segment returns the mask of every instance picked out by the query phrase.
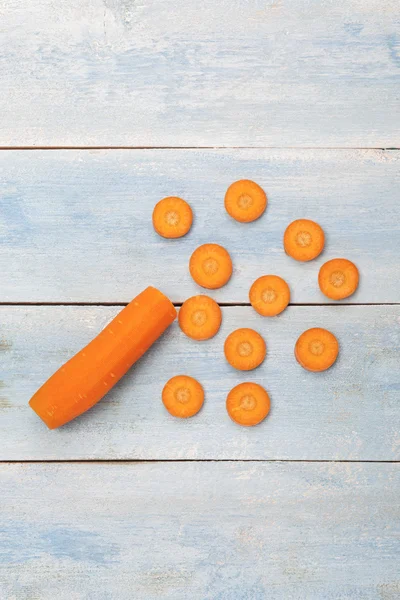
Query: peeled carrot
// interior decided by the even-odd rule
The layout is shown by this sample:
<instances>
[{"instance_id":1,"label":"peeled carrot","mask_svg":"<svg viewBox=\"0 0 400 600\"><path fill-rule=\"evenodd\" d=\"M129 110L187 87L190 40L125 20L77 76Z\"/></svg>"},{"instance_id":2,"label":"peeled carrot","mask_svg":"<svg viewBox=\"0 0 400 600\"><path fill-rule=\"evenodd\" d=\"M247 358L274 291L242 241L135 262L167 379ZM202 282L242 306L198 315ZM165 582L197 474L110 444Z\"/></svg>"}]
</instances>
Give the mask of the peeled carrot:
<instances>
[{"instance_id":1,"label":"peeled carrot","mask_svg":"<svg viewBox=\"0 0 400 600\"><path fill-rule=\"evenodd\" d=\"M359 281L359 273L357 267L350 260L337 258L326 262L320 269L318 279L320 289L324 295L331 299L340 300L352 295L357 289Z\"/></svg>"},{"instance_id":2,"label":"peeled carrot","mask_svg":"<svg viewBox=\"0 0 400 600\"><path fill-rule=\"evenodd\" d=\"M259 366L264 360L266 353L266 345L264 340L260 334L254 330L249 328L242 328L234 331L228 336L225 342L224 349L225 356L230 365L239 370L252 370Z\"/></svg>"},{"instance_id":3,"label":"peeled carrot","mask_svg":"<svg viewBox=\"0 0 400 600\"><path fill-rule=\"evenodd\" d=\"M127 371L147 350L176 318L176 310L168 298L155 288L149 286L133 300L86 346L61 367L35 394L29 403L32 408L51 430L68 422L89 409L101 399L119 380Z\"/></svg>"},{"instance_id":4,"label":"peeled carrot","mask_svg":"<svg viewBox=\"0 0 400 600\"><path fill-rule=\"evenodd\" d=\"M324 231L318 224L313 221L305 219L299 219L291 223L286 229L284 235L284 247L287 254L296 260L301 261L309 261L317 257L323 251L325 240Z\"/></svg>"},{"instance_id":5,"label":"peeled carrot","mask_svg":"<svg viewBox=\"0 0 400 600\"><path fill-rule=\"evenodd\" d=\"M178 197L166 197L158 202L154 208L152 218L154 227L157 233L163 237L168 238L178 238L183 236L190 230L193 219L192 209L186 201Z\"/></svg>"},{"instance_id":6,"label":"peeled carrot","mask_svg":"<svg viewBox=\"0 0 400 600\"><path fill-rule=\"evenodd\" d=\"M183 375L172 377L165 385L162 392L162 400L165 407L171 415L182 418L187 418L192 416L199 412L204 402L204 390L200 383L195 379L191 377Z\"/></svg>"},{"instance_id":7,"label":"peeled carrot","mask_svg":"<svg viewBox=\"0 0 400 600\"><path fill-rule=\"evenodd\" d=\"M197 295L186 300L182 305L179 311L178 321L181 329L188 337L197 340L206 340L216 335L221 325L222 315L220 307L214 300L207 296L203 295Z\"/></svg>"},{"instance_id":8,"label":"peeled carrot","mask_svg":"<svg viewBox=\"0 0 400 600\"><path fill-rule=\"evenodd\" d=\"M325 329L319 328L311 328L302 333L298 339L295 346L295 357L302 367L310 371L316 372L323 371L331 367L336 360L339 350L339 345L337 339L332 333Z\"/></svg>"},{"instance_id":9,"label":"peeled carrot","mask_svg":"<svg viewBox=\"0 0 400 600\"><path fill-rule=\"evenodd\" d=\"M288 285L281 277L273 275L267 275L259 278L253 283L250 289L249 296L250 302L255 310L262 316L275 316L283 311L289 303L290 299L290 291Z\"/></svg>"},{"instance_id":10,"label":"peeled carrot","mask_svg":"<svg viewBox=\"0 0 400 600\"><path fill-rule=\"evenodd\" d=\"M225 208L229 215L239 222L250 222L259 218L265 211L267 204L267 197L263 189L256 183L250 180L240 180L231 184L228 189L225 196Z\"/></svg>"},{"instance_id":11,"label":"peeled carrot","mask_svg":"<svg viewBox=\"0 0 400 600\"><path fill-rule=\"evenodd\" d=\"M258 384L249 382L244 382L234 387L228 394L226 402L226 408L229 415L237 424L244 426L251 426L256 425L266 418L270 410L270 399L268 394L264 388Z\"/></svg>"},{"instance_id":12,"label":"peeled carrot","mask_svg":"<svg viewBox=\"0 0 400 600\"><path fill-rule=\"evenodd\" d=\"M212 289L220 288L228 282L232 273L232 262L229 254L225 248L217 244L204 244L196 249L193 253L190 259L189 268L192 277L196 283L205 288Z\"/></svg>"}]
</instances>

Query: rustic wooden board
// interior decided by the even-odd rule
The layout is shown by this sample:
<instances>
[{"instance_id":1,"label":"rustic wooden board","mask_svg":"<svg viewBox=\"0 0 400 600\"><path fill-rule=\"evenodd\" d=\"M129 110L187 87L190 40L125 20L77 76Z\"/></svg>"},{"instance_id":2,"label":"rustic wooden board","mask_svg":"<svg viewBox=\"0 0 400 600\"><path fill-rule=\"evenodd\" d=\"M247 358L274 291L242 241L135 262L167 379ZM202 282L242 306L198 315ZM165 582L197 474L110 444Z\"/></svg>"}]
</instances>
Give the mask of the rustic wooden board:
<instances>
[{"instance_id":1,"label":"rustic wooden board","mask_svg":"<svg viewBox=\"0 0 400 600\"><path fill-rule=\"evenodd\" d=\"M243 146L398 147L400 142L400 110L398 96L400 70L399 37L400 27L398 1L392 0L314 0L304 3L293 0L247 0L227 1L203 0L201 4L184 0L140 0L72 0L62 3L51 0L1 0L0 5L2 32L0 40L0 146Z\"/></svg>"},{"instance_id":2,"label":"rustic wooden board","mask_svg":"<svg viewBox=\"0 0 400 600\"><path fill-rule=\"evenodd\" d=\"M33 393L56 369L94 336L118 312L116 307L0 307L0 317L2 337L0 375L2 383L0 407L0 460L137 459L291 459L400 460L400 416L398 402L400 386L400 306L338 307L291 307L278 318L262 318L249 307L223 307L223 326L218 335L208 342L196 342L185 337L176 323L103 401L77 420L55 431L49 431L27 404ZM334 367L325 373L313 374L302 369L293 358L295 340L302 331L313 326L323 326L335 333L341 345L340 356ZM225 409L225 396L233 386L244 380L255 381L265 386L271 395L272 409L267 419L256 428L243 428L230 421ZM237 327L253 327L265 336L268 352L266 362L254 372L237 372L226 363L223 354L223 344L227 334ZM168 415L161 402L161 390L167 380L180 372L196 377L205 386L206 400L202 411L192 419L181 420Z\"/></svg>"},{"instance_id":3,"label":"rustic wooden board","mask_svg":"<svg viewBox=\"0 0 400 600\"><path fill-rule=\"evenodd\" d=\"M1 502L0 587L2 598L25 600L137 599L204 600L286 600L290 598L313 600L332 599L394 600L399 597L398 560L400 551L399 522L400 464L181 463L109 464L63 464L0 465Z\"/></svg>"},{"instance_id":4,"label":"rustic wooden board","mask_svg":"<svg viewBox=\"0 0 400 600\"><path fill-rule=\"evenodd\" d=\"M349 302L398 302L400 297L400 227L399 208L400 152L331 150L254 150L162 151L13 151L0 153L1 182L0 187L0 302L127 302L147 284L159 286L177 303L200 290L191 279L188 270L189 255L201 243L215 241L227 247L232 254L235 270L229 285L210 294L222 302L248 302L249 285L261 274L276 273L287 279L292 291L292 303L321 303L330 301L318 290L317 277L319 266L327 259L343 256L355 261L361 272L360 288ZM260 220L251 224L239 224L228 216L223 207L224 194L230 182L243 177L253 178L266 188L269 198L267 212ZM322 225L327 235L326 251L315 261L302 264L285 255L282 240L284 229L294 218L312 218ZM189 235L179 240L164 240L154 232L150 218L155 203L166 195L181 195L193 205L195 222Z\"/></svg>"}]
</instances>

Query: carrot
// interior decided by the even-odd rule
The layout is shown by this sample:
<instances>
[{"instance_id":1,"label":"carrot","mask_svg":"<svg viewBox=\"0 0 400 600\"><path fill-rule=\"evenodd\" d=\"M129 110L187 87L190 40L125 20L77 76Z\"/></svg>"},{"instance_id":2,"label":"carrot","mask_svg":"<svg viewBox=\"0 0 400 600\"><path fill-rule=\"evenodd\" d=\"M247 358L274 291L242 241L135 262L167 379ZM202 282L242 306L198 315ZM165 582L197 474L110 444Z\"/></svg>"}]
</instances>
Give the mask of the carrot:
<instances>
[{"instance_id":1,"label":"carrot","mask_svg":"<svg viewBox=\"0 0 400 600\"><path fill-rule=\"evenodd\" d=\"M254 330L249 328L242 328L234 331L228 336L225 342L224 349L225 356L230 365L239 370L251 370L259 366L264 360L266 353L266 345L264 340L261 335Z\"/></svg>"},{"instance_id":2,"label":"carrot","mask_svg":"<svg viewBox=\"0 0 400 600\"><path fill-rule=\"evenodd\" d=\"M359 281L359 273L357 268L350 260L337 258L326 262L320 269L318 279L320 289L324 295L333 300L341 300L353 294L357 289Z\"/></svg>"},{"instance_id":3,"label":"carrot","mask_svg":"<svg viewBox=\"0 0 400 600\"><path fill-rule=\"evenodd\" d=\"M324 233L321 227L313 221L305 219L299 219L291 223L286 229L284 235L284 247L287 254L296 260L301 261L309 261L317 257L322 251L324 247L325 239Z\"/></svg>"},{"instance_id":4,"label":"carrot","mask_svg":"<svg viewBox=\"0 0 400 600\"><path fill-rule=\"evenodd\" d=\"M268 394L264 388L258 384L249 382L244 382L234 387L228 394L226 402L226 408L231 419L240 425L247 426L251 426L256 425L262 421L268 414L270 410L270 399Z\"/></svg>"},{"instance_id":5,"label":"carrot","mask_svg":"<svg viewBox=\"0 0 400 600\"><path fill-rule=\"evenodd\" d=\"M257 279L251 286L249 296L250 302L255 310L262 316L274 316L282 312L288 306L290 299L290 291L288 285L281 277L273 275L266 275Z\"/></svg>"},{"instance_id":6,"label":"carrot","mask_svg":"<svg viewBox=\"0 0 400 600\"><path fill-rule=\"evenodd\" d=\"M331 367L336 360L338 354L339 348L338 342L336 338L332 333L325 329L319 328L313 328L307 330L301 334L296 343L295 348L295 357L302 367L310 371L316 372L323 371Z\"/></svg>"},{"instance_id":7,"label":"carrot","mask_svg":"<svg viewBox=\"0 0 400 600\"><path fill-rule=\"evenodd\" d=\"M183 418L187 418L192 416L199 412L204 402L204 390L200 383L195 379L189 376L179 375L170 379L165 385L162 392L162 401L165 407L172 416Z\"/></svg>"},{"instance_id":8,"label":"carrot","mask_svg":"<svg viewBox=\"0 0 400 600\"><path fill-rule=\"evenodd\" d=\"M181 330L189 337L196 340L206 340L213 337L218 331L221 325L222 315L220 307L214 300L207 296L203 295L198 295L188 299L183 303L179 313L178 320Z\"/></svg>"},{"instance_id":9,"label":"carrot","mask_svg":"<svg viewBox=\"0 0 400 600\"><path fill-rule=\"evenodd\" d=\"M176 310L168 298L155 288L149 286L133 300L86 346L61 367L35 394L29 403L32 408L51 430L68 422L89 409L101 399L119 380L126 372L147 350L176 318Z\"/></svg>"},{"instance_id":10,"label":"carrot","mask_svg":"<svg viewBox=\"0 0 400 600\"><path fill-rule=\"evenodd\" d=\"M158 202L154 208L152 218L154 228L159 235L166 238L178 238L183 236L190 230L193 219L192 209L186 201L178 197L166 197Z\"/></svg>"},{"instance_id":11,"label":"carrot","mask_svg":"<svg viewBox=\"0 0 400 600\"><path fill-rule=\"evenodd\" d=\"M217 244L204 244L196 249L193 253L190 259L189 268L192 277L197 284L205 288L212 289L220 288L228 282L232 273L232 262L229 254L225 248Z\"/></svg>"},{"instance_id":12,"label":"carrot","mask_svg":"<svg viewBox=\"0 0 400 600\"><path fill-rule=\"evenodd\" d=\"M265 211L267 204L267 197L263 189L256 183L250 180L240 180L231 184L228 189L225 196L225 208L229 215L239 222L250 222L259 218Z\"/></svg>"}]
</instances>

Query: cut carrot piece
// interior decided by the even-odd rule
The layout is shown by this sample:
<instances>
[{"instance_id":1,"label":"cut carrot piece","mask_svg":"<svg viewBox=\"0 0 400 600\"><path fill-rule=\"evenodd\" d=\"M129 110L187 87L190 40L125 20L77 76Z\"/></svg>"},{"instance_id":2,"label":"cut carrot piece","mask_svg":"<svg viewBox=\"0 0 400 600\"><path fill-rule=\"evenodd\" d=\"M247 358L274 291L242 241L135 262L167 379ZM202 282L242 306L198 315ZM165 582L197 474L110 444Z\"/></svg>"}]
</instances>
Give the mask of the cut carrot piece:
<instances>
[{"instance_id":1,"label":"cut carrot piece","mask_svg":"<svg viewBox=\"0 0 400 600\"><path fill-rule=\"evenodd\" d=\"M225 196L225 208L229 215L239 222L250 222L259 218L265 211L267 204L267 197L263 189L256 183L250 180L240 180L231 184L228 189Z\"/></svg>"},{"instance_id":2,"label":"cut carrot piece","mask_svg":"<svg viewBox=\"0 0 400 600\"><path fill-rule=\"evenodd\" d=\"M241 425L246 426L251 426L256 425L262 421L268 414L270 410L270 399L268 394L264 388L258 384L249 382L245 382L234 387L228 394L226 402L226 408L228 413L232 420Z\"/></svg>"},{"instance_id":3,"label":"cut carrot piece","mask_svg":"<svg viewBox=\"0 0 400 600\"><path fill-rule=\"evenodd\" d=\"M324 295L331 299L340 300L352 295L357 289L359 281L359 273L357 267L350 260L337 258L327 262L320 268L318 280L320 289Z\"/></svg>"},{"instance_id":4,"label":"cut carrot piece","mask_svg":"<svg viewBox=\"0 0 400 600\"><path fill-rule=\"evenodd\" d=\"M225 342L224 349L225 356L230 365L239 370L251 370L259 366L264 360L266 353L266 345L264 340L261 335L254 330L249 328L242 328L234 331L228 336Z\"/></svg>"},{"instance_id":5,"label":"cut carrot piece","mask_svg":"<svg viewBox=\"0 0 400 600\"><path fill-rule=\"evenodd\" d=\"M249 298L254 309L262 316L275 316L282 312L288 306L290 299L290 291L288 285L281 277L273 275L267 275L259 278L254 282L250 289Z\"/></svg>"},{"instance_id":6,"label":"cut carrot piece","mask_svg":"<svg viewBox=\"0 0 400 600\"><path fill-rule=\"evenodd\" d=\"M193 219L192 209L186 201L178 197L166 197L157 203L153 211L153 226L157 233L163 237L168 238L178 238L183 236L190 230Z\"/></svg>"},{"instance_id":7,"label":"cut carrot piece","mask_svg":"<svg viewBox=\"0 0 400 600\"><path fill-rule=\"evenodd\" d=\"M196 249L191 256L189 266L190 272L192 277L197 284L205 288L212 289L220 288L228 282L232 273L232 262L229 254L225 248L217 244L204 244Z\"/></svg>"},{"instance_id":8,"label":"cut carrot piece","mask_svg":"<svg viewBox=\"0 0 400 600\"><path fill-rule=\"evenodd\" d=\"M296 260L301 261L309 261L317 257L323 251L325 240L324 231L318 224L313 221L305 219L300 219L291 223L286 229L284 235L284 247L287 254Z\"/></svg>"},{"instance_id":9,"label":"cut carrot piece","mask_svg":"<svg viewBox=\"0 0 400 600\"><path fill-rule=\"evenodd\" d=\"M68 422L89 409L106 394L176 318L176 310L168 298L155 288L149 286L133 300L86 346L61 367L35 394L29 403L32 408L51 430Z\"/></svg>"},{"instance_id":10,"label":"cut carrot piece","mask_svg":"<svg viewBox=\"0 0 400 600\"><path fill-rule=\"evenodd\" d=\"M189 376L179 375L170 379L165 385L162 392L162 400L165 407L172 416L183 418L190 417L198 413L202 406L204 401L204 390L200 383L195 379Z\"/></svg>"},{"instance_id":11,"label":"cut carrot piece","mask_svg":"<svg viewBox=\"0 0 400 600\"><path fill-rule=\"evenodd\" d=\"M295 357L302 367L310 371L316 372L323 371L331 367L336 360L338 354L339 348L338 342L335 336L327 330L320 328L313 328L307 330L301 334L296 343L295 348Z\"/></svg>"},{"instance_id":12,"label":"cut carrot piece","mask_svg":"<svg viewBox=\"0 0 400 600\"><path fill-rule=\"evenodd\" d=\"M197 295L186 300L182 305L179 312L178 320L181 330L189 337L196 340L206 340L215 336L219 329L221 324L222 316L221 310L218 304L214 300L207 296L203 295Z\"/></svg>"}]
</instances>

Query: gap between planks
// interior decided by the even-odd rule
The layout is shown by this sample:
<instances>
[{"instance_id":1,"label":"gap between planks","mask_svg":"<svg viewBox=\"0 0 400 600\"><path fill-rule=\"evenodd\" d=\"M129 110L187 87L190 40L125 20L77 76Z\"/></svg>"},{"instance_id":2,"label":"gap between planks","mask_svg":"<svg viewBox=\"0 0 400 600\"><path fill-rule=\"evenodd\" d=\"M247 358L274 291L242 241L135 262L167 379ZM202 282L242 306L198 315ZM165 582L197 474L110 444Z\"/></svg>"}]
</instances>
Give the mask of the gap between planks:
<instances>
[{"instance_id":1,"label":"gap between planks","mask_svg":"<svg viewBox=\"0 0 400 600\"><path fill-rule=\"evenodd\" d=\"M0 151L49 150L113 150L231 150L235 149L262 150L340 150L348 151L353 150L370 150L391 151L400 150L400 147L380 147L376 146L372 147L364 146L357 147L345 146L228 146L220 146L216 145L214 146L0 146Z\"/></svg>"},{"instance_id":2,"label":"gap between planks","mask_svg":"<svg viewBox=\"0 0 400 600\"><path fill-rule=\"evenodd\" d=\"M72 306L93 307L122 307L127 306L130 302L40 302L18 301L16 302L0 302L0 307L49 306L49 307L64 306L68 307ZM315 307L336 306L396 306L400 305L400 302L378 303L369 303L334 302L330 303L289 303L289 306ZM252 305L248 302L218 302L220 307L249 307ZM174 307L181 307L184 302L173 302Z\"/></svg>"},{"instance_id":3,"label":"gap between planks","mask_svg":"<svg viewBox=\"0 0 400 600\"><path fill-rule=\"evenodd\" d=\"M359 464L363 463L374 464L400 464L400 460L350 460L344 459L340 460L330 459L241 459L142 459L105 459L59 459L37 460L0 460L0 464L39 464L48 463L52 464L71 463L83 463L128 463L135 464L158 463L215 463L219 462L228 463L316 463L340 463Z\"/></svg>"}]
</instances>

